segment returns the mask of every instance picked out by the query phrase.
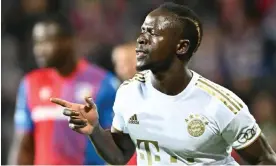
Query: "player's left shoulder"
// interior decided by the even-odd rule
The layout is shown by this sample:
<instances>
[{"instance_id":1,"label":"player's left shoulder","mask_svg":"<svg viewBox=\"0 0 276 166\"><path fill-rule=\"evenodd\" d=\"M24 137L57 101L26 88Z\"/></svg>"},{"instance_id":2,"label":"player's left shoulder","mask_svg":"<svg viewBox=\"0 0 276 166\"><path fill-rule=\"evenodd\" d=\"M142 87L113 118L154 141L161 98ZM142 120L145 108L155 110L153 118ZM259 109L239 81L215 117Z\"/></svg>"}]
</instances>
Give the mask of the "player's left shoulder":
<instances>
[{"instance_id":1,"label":"player's left shoulder","mask_svg":"<svg viewBox=\"0 0 276 166\"><path fill-rule=\"evenodd\" d=\"M232 117L239 113L240 111L248 109L246 104L244 103L240 97L230 90L206 78L200 75L199 75L197 80L195 84L201 91L208 94L210 98L207 100L210 100L209 107L216 112L217 111L221 113L221 114L228 115Z\"/></svg>"},{"instance_id":2,"label":"player's left shoulder","mask_svg":"<svg viewBox=\"0 0 276 166\"><path fill-rule=\"evenodd\" d=\"M241 101L243 100L230 90L220 85L201 76L199 76L196 82L197 92L198 95L202 97L199 98L202 99L207 102L201 102L207 104L203 106L205 111L204 114L214 121L221 132L229 123L235 119L235 120L242 121L249 119L251 120L254 119L250 113L247 106L243 101Z\"/></svg>"},{"instance_id":3,"label":"player's left shoulder","mask_svg":"<svg viewBox=\"0 0 276 166\"><path fill-rule=\"evenodd\" d=\"M220 100L221 100L220 104L224 104L223 105L227 112L231 111L230 112L235 115L234 116L238 114L240 112L248 111L248 108L244 101L236 94L232 91L227 88L224 87L218 84L214 83L216 85L217 89L219 92L221 96Z\"/></svg>"}]
</instances>

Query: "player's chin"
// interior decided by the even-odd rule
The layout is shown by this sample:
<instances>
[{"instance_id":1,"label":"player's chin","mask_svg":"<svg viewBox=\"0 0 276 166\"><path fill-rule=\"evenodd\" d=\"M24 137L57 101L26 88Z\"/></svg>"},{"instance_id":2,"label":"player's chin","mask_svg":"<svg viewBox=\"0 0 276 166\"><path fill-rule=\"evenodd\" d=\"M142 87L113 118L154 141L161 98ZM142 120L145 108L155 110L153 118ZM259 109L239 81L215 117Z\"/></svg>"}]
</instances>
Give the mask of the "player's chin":
<instances>
[{"instance_id":1,"label":"player's chin","mask_svg":"<svg viewBox=\"0 0 276 166\"><path fill-rule=\"evenodd\" d=\"M36 58L35 61L36 59L36 63L39 68L43 68L47 67L47 64L45 60L41 58Z\"/></svg>"},{"instance_id":2,"label":"player's chin","mask_svg":"<svg viewBox=\"0 0 276 166\"><path fill-rule=\"evenodd\" d=\"M40 68L49 68L50 67L47 63L41 62L36 64L38 65L37 66Z\"/></svg>"}]
</instances>

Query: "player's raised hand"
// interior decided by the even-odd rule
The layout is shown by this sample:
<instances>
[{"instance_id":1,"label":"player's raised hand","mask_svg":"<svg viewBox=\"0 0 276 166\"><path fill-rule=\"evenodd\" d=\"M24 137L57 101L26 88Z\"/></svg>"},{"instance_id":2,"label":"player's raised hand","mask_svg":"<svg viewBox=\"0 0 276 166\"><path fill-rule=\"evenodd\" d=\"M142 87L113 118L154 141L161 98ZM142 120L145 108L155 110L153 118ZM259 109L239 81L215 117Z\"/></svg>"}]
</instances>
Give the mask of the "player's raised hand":
<instances>
[{"instance_id":1,"label":"player's raised hand","mask_svg":"<svg viewBox=\"0 0 276 166\"><path fill-rule=\"evenodd\" d=\"M91 97L85 97L85 104L72 103L62 99L56 98L51 98L50 100L51 102L61 106L64 107L63 113L64 115L69 117L69 127L73 130L78 132L82 134L86 134L87 135L92 134L94 126L98 124L98 115L97 108Z\"/></svg>"}]
</instances>

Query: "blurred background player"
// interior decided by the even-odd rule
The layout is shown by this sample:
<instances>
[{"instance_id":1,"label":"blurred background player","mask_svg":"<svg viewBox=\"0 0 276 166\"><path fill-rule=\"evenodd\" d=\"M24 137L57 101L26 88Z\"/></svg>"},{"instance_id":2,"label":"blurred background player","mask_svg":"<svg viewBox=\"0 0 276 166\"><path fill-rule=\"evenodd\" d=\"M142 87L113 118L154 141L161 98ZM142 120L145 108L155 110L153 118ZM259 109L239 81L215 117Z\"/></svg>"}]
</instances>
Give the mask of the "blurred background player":
<instances>
[{"instance_id":1,"label":"blurred background player","mask_svg":"<svg viewBox=\"0 0 276 166\"><path fill-rule=\"evenodd\" d=\"M35 25L33 29L33 41L34 45L33 49L37 63L42 68L33 71L25 75L19 86L17 100L15 116L15 124L16 130L15 137L11 152L10 160L10 164L22 164L26 165L37 164L42 164L61 165L59 164L78 165L86 164L93 165L99 165L104 164L104 161L98 157L87 137L75 133L68 128L67 121L57 107L49 101L49 96L58 96L74 102L80 102L83 97L89 95L93 96L99 108L99 114L102 115L100 120L101 125L108 129L111 125L112 119L112 107L118 83L118 80L110 73L94 65L90 64L85 60L80 58L75 54L74 45L74 32L70 23L66 18L59 14L54 14L43 17ZM78 146L69 146L74 143Z\"/></svg>"},{"instance_id":2,"label":"blurred background player","mask_svg":"<svg viewBox=\"0 0 276 166\"><path fill-rule=\"evenodd\" d=\"M136 45L135 41L130 43L126 43L115 47L112 52L112 61L114 65L114 69L118 77L122 82L131 78L135 75L136 71L136 55L135 51Z\"/></svg>"}]
</instances>

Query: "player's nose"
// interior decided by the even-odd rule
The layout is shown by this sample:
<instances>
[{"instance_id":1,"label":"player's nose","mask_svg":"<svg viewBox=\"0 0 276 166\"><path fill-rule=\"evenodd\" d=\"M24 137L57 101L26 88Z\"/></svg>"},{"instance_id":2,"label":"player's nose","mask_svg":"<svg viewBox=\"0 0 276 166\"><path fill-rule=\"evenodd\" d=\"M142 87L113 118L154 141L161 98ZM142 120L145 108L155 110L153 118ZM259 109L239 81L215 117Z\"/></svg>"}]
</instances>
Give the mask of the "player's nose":
<instances>
[{"instance_id":1,"label":"player's nose","mask_svg":"<svg viewBox=\"0 0 276 166\"><path fill-rule=\"evenodd\" d=\"M140 44L146 45L147 44L147 40L144 34L141 34L137 39L137 43Z\"/></svg>"}]
</instances>

